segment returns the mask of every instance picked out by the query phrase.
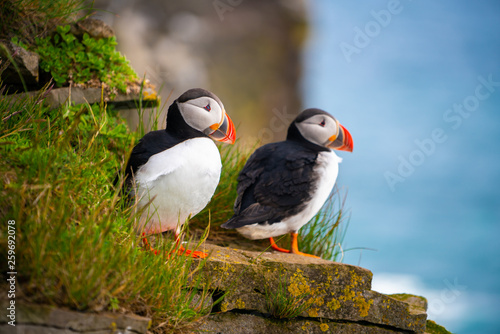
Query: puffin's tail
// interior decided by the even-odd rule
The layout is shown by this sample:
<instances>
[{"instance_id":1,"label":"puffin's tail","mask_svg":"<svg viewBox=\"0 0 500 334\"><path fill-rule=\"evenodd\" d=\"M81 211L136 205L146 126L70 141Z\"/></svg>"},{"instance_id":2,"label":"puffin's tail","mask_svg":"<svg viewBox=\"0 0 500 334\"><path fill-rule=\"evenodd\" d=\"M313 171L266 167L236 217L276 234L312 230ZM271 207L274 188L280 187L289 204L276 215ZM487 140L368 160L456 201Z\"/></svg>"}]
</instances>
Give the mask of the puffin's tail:
<instances>
[{"instance_id":1,"label":"puffin's tail","mask_svg":"<svg viewBox=\"0 0 500 334\"><path fill-rule=\"evenodd\" d=\"M235 223L237 222L237 216L235 215L233 215L230 219L220 226L223 228L228 229L233 229L237 227Z\"/></svg>"}]
</instances>

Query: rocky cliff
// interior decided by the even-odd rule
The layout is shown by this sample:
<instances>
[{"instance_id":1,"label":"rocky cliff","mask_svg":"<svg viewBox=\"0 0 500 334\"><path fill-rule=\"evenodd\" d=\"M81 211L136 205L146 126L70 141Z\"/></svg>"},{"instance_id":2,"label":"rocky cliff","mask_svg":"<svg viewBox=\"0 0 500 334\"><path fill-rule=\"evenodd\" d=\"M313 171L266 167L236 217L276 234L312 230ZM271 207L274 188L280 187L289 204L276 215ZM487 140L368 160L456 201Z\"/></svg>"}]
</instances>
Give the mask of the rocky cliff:
<instances>
[{"instance_id":1,"label":"rocky cliff","mask_svg":"<svg viewBox=\"0 0 500 334\"><path fill-rule=\"evenodd\" d=\"M222 333L325 333L424 333L426 326L426 302L424 298L403 296L406 301L402 301L402 296L388 296L371 290L372 273L368 270L355 266L290 254L270 252L260 253L207 245L206 250L212 253L206 267L210 277L218 277L215 281L217 288L216 296L223 296L221 303L215 306L215 312L206 319L200 329ZM292 319L278 319L280 313L274 308L279 304L288 303L290 309L302 307L302 312Z\"/></svg>"},{"instance_id":2,"label":"rocky cliff","mask_svg":"<svg viewBox=\"0 0 500 334\"><path fill-rule=\"evenodd\" d=\"M206 302L212 308L212 312L196 326L202 332L231 334L262 333L448 333L443 328L427 320L425 298L406 294L396 295L385 295L371 290L372 272L361 267L289 254L247 251L207 244L201 248L211 254L205 265L208 281L204 284L209 284L214 293ZM149 319L137 316L112 313L93 314L77 312L45 306L18 304L17 330L26 333L148 333ZM0 330L12 329L3 318L0 322Z\"/></svg>"}]
</instances>

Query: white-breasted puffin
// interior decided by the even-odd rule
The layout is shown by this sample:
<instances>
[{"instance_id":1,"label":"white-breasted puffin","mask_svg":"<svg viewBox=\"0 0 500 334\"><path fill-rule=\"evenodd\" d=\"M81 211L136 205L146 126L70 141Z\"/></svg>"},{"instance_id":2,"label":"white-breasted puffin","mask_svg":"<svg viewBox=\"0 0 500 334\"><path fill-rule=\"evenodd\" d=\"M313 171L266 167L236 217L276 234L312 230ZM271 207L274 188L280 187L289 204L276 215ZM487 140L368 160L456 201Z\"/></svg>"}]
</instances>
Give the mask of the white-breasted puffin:
<instances>
[{"instance_id":1,"label":"white-breasted puffin","mask_svg":"<svg viewBox=\"0 0 500 334\"><path fill-rule=\"evenodd\" d=\"M133 149L126 168L124 185L132 198L137 195L139 208L147 207L143 212L136 230L145 236L171 230L175 232L177 243L181 227L189 217L195 216L206 206L212 197L219 181L222 166L219 152L212 139L223 142L233 144L235 140L235 129L233 123L227 114L221 101L215 94L200 88L187 90L170 105L167 115L166 129L147 133ZM186 251L181 247L180 252L196 257L205 257L206 253Z\"/></svg>"},{"instance_id":2,"label":"white-breasted puffin","mask_svg":"<svg viewBox=\"0 0 500 334\"><path fill-rule=\"evenodd\" d=\"M335 184L338 173L338 165L342 160L331 149L353 152L353 142L350 134L331 114L319 109L306 109L296 117L289 127L286 140L262 146L251 155L238 177L237 196L234 206L234 215L222 227L236 230L248 239L260 239L269 238L273 249L278 251L316 257L299 251L297 242L298 230L316 215L328 197ZM291 249L287 250L277 246L272 238L291 232Z\"/></svg>"}]
</instances>

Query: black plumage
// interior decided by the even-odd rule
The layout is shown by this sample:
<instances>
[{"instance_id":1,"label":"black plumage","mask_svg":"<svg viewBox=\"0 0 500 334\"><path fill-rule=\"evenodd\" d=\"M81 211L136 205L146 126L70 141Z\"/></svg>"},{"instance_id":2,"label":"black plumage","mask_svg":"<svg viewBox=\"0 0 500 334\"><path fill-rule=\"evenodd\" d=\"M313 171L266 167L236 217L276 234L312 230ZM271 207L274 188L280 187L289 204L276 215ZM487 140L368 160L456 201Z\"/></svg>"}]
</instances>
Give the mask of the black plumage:
<instances>
[{"instance_id":1,"label":"black plumage","mask_svg":"<svg viewBox=\"0 0 500 334\"><path fill-rule=\"evenodd\" d=\"M146 164L150 157L168 149L186 140L198 137L209 137L202 132L193 128L186 123L179 110L175 100L169 108L167 115L167 120L166 129L149 132L143 137L133 149L125 170L126 187L129 187L132 177L142 165ZM180 102L190 99L185 98L183 93L178 100Z\"/></svg>"},{"instance_id":2,"label":"black plumage","mask_svg":"<svg viewBox=\"0 0 500 334\"><path fill-rule=\"evenodd\" d=\"M298 142L286 141L285 142L268 144L256 150L241 172L238 178L237 198L234 209L236 214L222 226L226 228L238 228L246 225L258 223L267 223L271 224L282 221L286 217L294 215L303 210L304 206L311 198L311 188L315 186L315 182L311 182L311 177L318 153L319 152L306 148Z\"/></svg>"},{"instance_id":3,"label":"black plumage","mask_svg":"<svg viewBox=\"0 0 500 334\"><path fill-rule=\"evenodd\" d=\"M262 146L254 152L238 176L237 198L234 207L235 215L221 226L227 228L236 228L257 223L262 224L266 223L271 224L281 222L284 218L292 216L302 211L310 199L313 193L312 189L316 187L316 183L314 169L319 152L328 151L330 149L312 143L304 138L293 123L288 129L287 140Z\"/></svg>"}]
</instances>

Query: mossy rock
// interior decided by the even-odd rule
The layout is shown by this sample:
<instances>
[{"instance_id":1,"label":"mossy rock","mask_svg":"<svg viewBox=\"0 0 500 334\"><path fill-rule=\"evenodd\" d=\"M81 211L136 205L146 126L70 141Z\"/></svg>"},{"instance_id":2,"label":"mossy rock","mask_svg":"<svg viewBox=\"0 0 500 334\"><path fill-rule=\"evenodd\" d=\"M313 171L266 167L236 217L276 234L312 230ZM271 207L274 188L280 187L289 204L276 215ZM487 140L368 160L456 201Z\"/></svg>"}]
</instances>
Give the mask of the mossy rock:
<instances>
[{"instance_id":1,"label":"mossy rock","mask_svg":"<svg viewBox=\"0 0 500 334\"><path fill-rule=\"evenodd\" d=\"M298 316L302 319L315 319L319 322L328 320L331 325L344 322L363 323L382 328L392 328L402 331L424 333L426 317L425 310L411 307L409 303L387 296L371 290L372 272L361 267L290 254L267 252L253 252L221 247L207 244L200 249L211 254L204 267L211 289L216 290L219 296L225 294L221 302L214 311L222 313L255 313L271 318L266 302L276 297L277 291L284 282L288 298L302 298L308 305ZM226 317L219 314L219 319Z\"/></svg>"},{"instance_id":2,"label":"mossy rock","mask_svg":"<svg viewBox=\"0 0 500 334\"><path fill-rule=\"evenodd\" d=\"M427 301L425 297L408 294L402 293L399 294L394 294L388 295L392 298L408 303L412 309L416 311L425 312L427 311Z\"/></svg>"},{"instance_id":3,"label":"mossy rock","mask_svg":"<svg viewBox=\"0 0 500 334\"><path fill-rule=\"evenodd\" d=\"M426 327L426 334L453 334L444 328L444 327L437 324L433 321L431 320L427 320Z\"/></svg>"}]
</instances>

